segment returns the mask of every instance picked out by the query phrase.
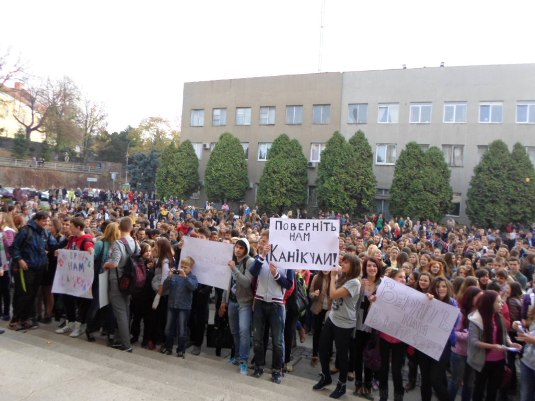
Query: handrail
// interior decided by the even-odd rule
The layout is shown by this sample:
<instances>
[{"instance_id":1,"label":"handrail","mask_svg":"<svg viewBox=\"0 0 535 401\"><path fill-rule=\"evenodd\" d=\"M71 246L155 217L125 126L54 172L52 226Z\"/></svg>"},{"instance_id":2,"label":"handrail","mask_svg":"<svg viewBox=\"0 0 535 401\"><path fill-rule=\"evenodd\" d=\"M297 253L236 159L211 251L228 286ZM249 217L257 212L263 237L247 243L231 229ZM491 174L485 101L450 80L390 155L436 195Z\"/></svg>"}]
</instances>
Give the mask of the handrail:
<instances>
[{"instance_id":1,"label":"handrail","mask_svg":"<svg viewBox=\"0 0 535 401\"><path fill-rule=\"evenodd\" d=\"M0 166L6 166L24 168L33 168L38 169L77 172L84 172L88 173L101 174L105 173L102 163L96 161L96 165L62 162L53 161L51 162L46 161L42 162L31 159L21 159L6 157L0 157Z\"/></svg>"}]
</instances>

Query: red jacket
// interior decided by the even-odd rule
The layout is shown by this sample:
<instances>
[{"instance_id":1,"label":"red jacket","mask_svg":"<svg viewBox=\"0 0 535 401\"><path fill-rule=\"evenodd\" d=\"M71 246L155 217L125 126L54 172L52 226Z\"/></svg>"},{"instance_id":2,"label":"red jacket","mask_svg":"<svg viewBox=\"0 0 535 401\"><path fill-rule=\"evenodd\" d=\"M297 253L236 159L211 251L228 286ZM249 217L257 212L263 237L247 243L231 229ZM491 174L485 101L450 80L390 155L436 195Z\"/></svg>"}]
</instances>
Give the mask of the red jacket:
<instances>
[{"instance_id":1,"label":"red jacket","mask_svg":"<svg viewBox=\"0 0 535 401\"><path fill-rule=\"evenodd\" d=\"M78 237L74 236L70 236L67 244L65 249L78 250L88 251L89 249L94 248L93 236L90 234L85 234ZM82 249L82 245L83 247L85 249Z\"/></svg>"}]
</instances>

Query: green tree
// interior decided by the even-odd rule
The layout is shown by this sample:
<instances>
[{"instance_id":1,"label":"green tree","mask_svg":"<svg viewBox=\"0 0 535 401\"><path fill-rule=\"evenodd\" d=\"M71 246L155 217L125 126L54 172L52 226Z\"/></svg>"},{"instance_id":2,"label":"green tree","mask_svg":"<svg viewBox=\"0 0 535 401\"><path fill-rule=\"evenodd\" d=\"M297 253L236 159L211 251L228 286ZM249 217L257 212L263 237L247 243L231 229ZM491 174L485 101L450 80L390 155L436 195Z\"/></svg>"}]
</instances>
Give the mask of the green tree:
<instances>
[{"instance_id":1,"label":"green tree","mask_svg":"<svg viewBox=\"0 0 535 401\"><path fill-rule=\"evenodd\" d=\"M46 161L51 161L52 159L52 149L49 143L45 140L42 144L41 151L41 157Z\"/></svg>"},{"instance_id":2,"label":"green tree","mask_svg":"<svg viewBox=\"0 0 535 401\"><path fill-rule=\"evenodd\" d=\"M244 153L243 148L239 140L230 133L224 133L220 137L213 150L207 164L205 176L205 183L206 193L209 200L218 201L238 201L243 199L249 185L247 166Z\"/></svg>"},{"instance_id":3,"label":"green tree","mask_svg":"<svg viewBox=\"0 0 535 401\"><path fill-rule=\"evenodd\" d=\"M159 165L160 152L156 150L152 150L148 153L135 153L129 160L129 164L127 168L130 175L129 180L132 190L146 192L150 193L150 192L155 191L156 173L158 169Z\"/></svg>"},{"instance_id":4,"label":"green tree","mask_svg":"<svg viewBox=\"0 0 535 401\"><path fill-rule=\"evenodd\" d=\"M512 160L506 144L500 140L490 143L488 150L483 156L480 162L475 168L467 193L466 210L467 215L473 224L479 227L487 228L492 227L503 227L510 222L510 209L511 190L510 177Z\"/></svg>"},{"instance_id":5,"label":"green tree","mask_svg":"<svg viewBox=\"0 0 535 401\"><path fill-rule=\"evenodd\" d=\"M23 131L19 130L15 135L15 138L13 143L12 152L13 157L20 159L25 159L28 155L29 151L30 143L29 139L27 139Z\"/></svg>"},{"instance_id":6,"label":"green tree","mask_svg":"<svg viewBox=\"0 0 535 401\"><path fill-rule=\"evenodd\" d=\"M524 146L520 143L516 143L513 148L511 156L511 172L508 184L512 187L510 192L511 196L510 205L510 221L513 223L519 223L525 225L530 225L535 219L535 209L533 206L535 203L535 170L532 164Z\"/></svg>"},{"instance_id":7,"label":"green tree","mask_svg":"<svg viewBox=\"0 0 535 401\"><path fill-rule=\"evenodd\" d=\"M321 161L318 167L317 192L318 204L321 209L345 213L354 213L357 207L357 196L354 186L354 173L353 162L354 164L356 151L354 146L349 145L345 139L339 132L335 132L331 138L327 141L325 148L321 155Z\"/></svg>"},{"instance_id":8,"label":"green tree","mask_svg":"<svg viewBox=\"0 0 535 401\"><path fill-rule=\"evenodd\" d=\"M95 147L97 151L98 159L99 160L117 163L125 164L126 162L127 153L133 153L130 148L137 142L131 138L131 133L134 129L130 126L118 133L116 132L112 133L104 132L100 133L95 139L96 140Z\"/></svg>"},{"instance_id":9,"label":"green tree","mask_svg":"<svg viewBox=\"0 0 535 401\"><path fill-rule=\"evenodd\" d=\"M159 196L169 198L167 197L176 196L181 199L185 199L190 197L192 193L198 189L199 183L198 169L199 165L193 146L189 140L177 147L174 143L170 143L163 151L156 177L156 184Z\"/></svg>"},{"instance_id":10,"label":"green tree","mask_svg":"<svg viewBox=\"0 0 535 401\"><path fill-rule=\"evenodd\" d=\"M401 153L396 163L391 190L390 210L393 215L408 216L418 219L430 219L436 221L440 220L451 208L452 189L449 181L450 177L450 171L445 161L442 153L437 147L432 147L426 152L415 142L409 142Z\"/></svg>"},{"instance_id":11,"label":"green tree","mask_svg":"<svg viewBox=\"0 0 535 401\"><path fill-rule=\"evenodd\" d=\"M373 151L364 133L360 129L349 139L349 143L354 149L354 160L352 163L352 171L354 178L352 192L356 204L354 213L358 216L362 216L374 210L375 206L375 198L377 181L373 172Z\"/></svg>"},{"instance_id":12,"label":"green tree","mask_svg":"<svg viewBox=\"0 0 535 401\"><path fill-rule=\"evenodd\" d=\"M281 134L273 143L269 151L269 156L259 183L257 200L260 209L270 214L278 213L280 216L286 210L290 210L296 208L301 208L306 204L308 184L307 161L300 144L296 139L290 140L287 134Z\"/></svg>"}]
</instances>

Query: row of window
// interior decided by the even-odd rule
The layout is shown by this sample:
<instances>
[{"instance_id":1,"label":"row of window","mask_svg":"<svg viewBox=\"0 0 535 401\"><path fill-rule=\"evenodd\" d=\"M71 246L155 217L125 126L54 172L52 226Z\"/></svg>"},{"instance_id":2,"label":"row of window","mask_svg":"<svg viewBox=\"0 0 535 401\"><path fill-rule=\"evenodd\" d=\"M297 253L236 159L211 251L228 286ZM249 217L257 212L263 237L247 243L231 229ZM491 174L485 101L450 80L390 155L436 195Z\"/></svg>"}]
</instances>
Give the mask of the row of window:
<instances>
[{"instance_id":1,"label":"row of window","mask_svg":"<svg viewBox=\"0 0 535 401\"><path fill-rule=\"evenodd\" d=\"M503 123L504 107L503 102L480 102L479 107L479 123ZM467 123L467 102L445 102L443 110L443 123ZM409 122L413 124L430 124L432 119L432 103L428 102L410 103L410 113ZM384 124L392 124L399 123L399 103L383 103L378 105L377 123ZM518 101L516 107L516 123L523 124L535 124L535 101ZM348 124L368 124L368 104L364 103L348 104ZM319 104L312 107L312 124L329 124L331 119L331 104ZM285 124L292 125L303 125L304 105L287 105ZM274 125L276 121L276 106L262 106L259 110L259 125ZM252 107L236 107L235 124L248 126L252 124ZM212 126L226 126L228 122L226 108L213 108L212 113ZM205 123L205 109L192 109L190 123L191 127L203 127Z\"/></svg>"},{"instance_id":2,"label":"row of window","mask_svg":"<svg viewBox=\"0 0 535 401\"><path fill-rule=\"evenodd\" d=\"M384 143L382 144L376 144L375 155L375 165L395 165L397 158L397 144L393 143ZM458 144L443 144L442 149L445 159L450 167L463 167L464 145ZM321 160L321 154L325 147L325 143L311 143L309 161L318 164ZM268 142L259 142L258 146L257 161L268 161L267 155L272 143ZM196 154L200 161L203 149L209 150L213 150L215 143L204 144L202 143L193 143ZM535 165L535 147L526 147L526 150L533 164ZM480 160L482 155L487 151L489 145L478 145L478 160ZM242 145L246 159L249 159L249 143L243 141ZM431 146L426 144L421 144L422 149L425 151Z\"/></svg>"}]
</instances>

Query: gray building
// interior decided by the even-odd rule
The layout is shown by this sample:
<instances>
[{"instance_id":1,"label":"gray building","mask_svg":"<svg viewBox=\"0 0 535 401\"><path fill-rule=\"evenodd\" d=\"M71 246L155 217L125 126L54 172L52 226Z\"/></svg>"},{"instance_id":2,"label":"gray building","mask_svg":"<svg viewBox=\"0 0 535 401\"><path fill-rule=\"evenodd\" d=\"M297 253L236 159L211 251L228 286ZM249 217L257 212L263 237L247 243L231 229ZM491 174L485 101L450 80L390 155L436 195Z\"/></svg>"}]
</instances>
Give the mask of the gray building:
<instances>
[{"instance_id":1,"label":"gray building","mask_svg":"<svg viewBox=\"0 0 535 401\"><path fill-rule=\"evenodd\" d=\"M334 131L340 131L347 139L360 129L365 133L374 151L374 171L377 178L377 209L388 215L389 191L397 158L408 142L415 141L424 147L437 146L442 150L451 170L451 179L456 207L453 217L466 222L465 203L467 190L473 170L490 143L498 138L504 140L510 148L518 141L525 146L531 159L535 163L535 64L447 67L279 76L185 83L184 90L182 121L182 140L190 139L200 160L201 181L213 146L223 132L230 132L241 140L248 160L250 187L245 200L250 206L255 204L256 190L265 162L266 152L275 138L283 132L299 140L309 161L309 209L317 207L315 193L316 169L324 145ZM195 196L205 201L204 191Z\"/></svg>"}]
</instances>

